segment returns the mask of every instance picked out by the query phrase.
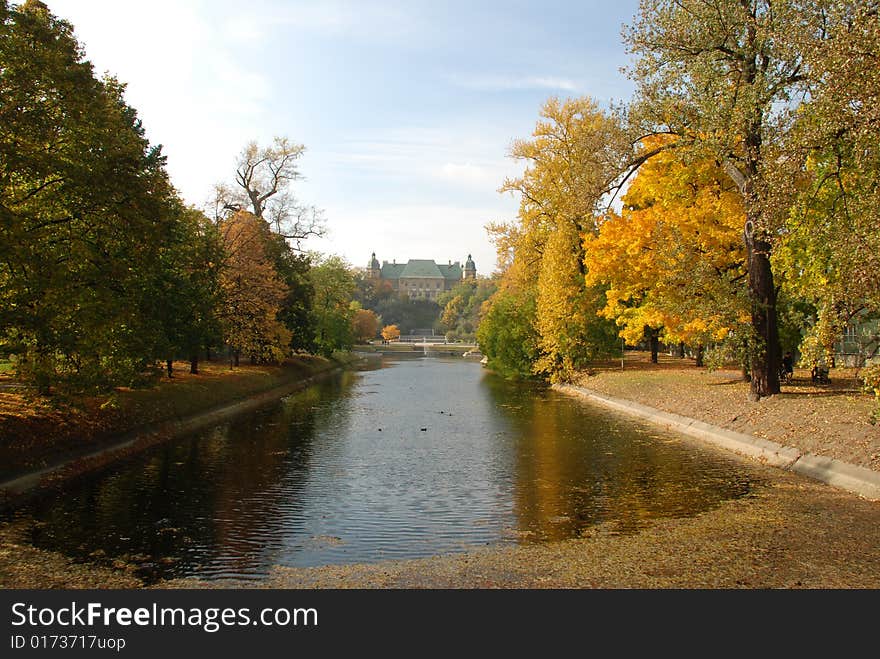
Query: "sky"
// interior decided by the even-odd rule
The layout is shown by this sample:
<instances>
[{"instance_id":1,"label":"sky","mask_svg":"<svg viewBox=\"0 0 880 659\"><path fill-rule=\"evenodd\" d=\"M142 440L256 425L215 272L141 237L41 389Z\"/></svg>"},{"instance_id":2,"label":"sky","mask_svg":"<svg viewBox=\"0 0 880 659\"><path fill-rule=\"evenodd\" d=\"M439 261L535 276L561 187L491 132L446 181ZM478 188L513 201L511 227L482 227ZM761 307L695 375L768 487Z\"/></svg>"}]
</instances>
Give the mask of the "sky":
<instances>
[{"instance_id":1,"label":"sky","mask_svg":"<svg viewBox=\"0 0 880 659\"><path fill-rule=\"evenodd\" d=\"M172 181L187 203L203 207L215 182L232 181L236 157L249 140L267 145L276 134L306 146L293 192L300 202L323 209L328 234L308 241L305 248L345 257L353 266L365 267L373 251L379 260L425 259L463 261L472 253L480 274L490 274L496 267L495 251L484 227L489 222L515 220L519 199L498 190L505 178L519 175L524 165L508 157L512 140L529 137L546 98L591 96L601 104L629 99L633 85L619 69L629 63L620 36L622 25L633 21L638 0L592 1L443 2L236 0L45 0L53 13L72 22L76 35L98 74L108 72L127 84L126 101L138 111L151 144L162 144Z\"/></svg>"}]
</instances>

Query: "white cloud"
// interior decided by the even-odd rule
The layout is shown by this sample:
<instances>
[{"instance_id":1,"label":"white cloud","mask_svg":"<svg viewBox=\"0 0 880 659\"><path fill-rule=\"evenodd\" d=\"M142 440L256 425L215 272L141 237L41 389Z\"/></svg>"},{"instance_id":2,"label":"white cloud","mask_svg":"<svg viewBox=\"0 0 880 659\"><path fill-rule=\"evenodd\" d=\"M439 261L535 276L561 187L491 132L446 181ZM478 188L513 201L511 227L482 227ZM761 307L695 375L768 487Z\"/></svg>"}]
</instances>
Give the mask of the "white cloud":
<instances>
[{"instance_id":1,"label":"white cloud","mask_svg":"<svg viewBox=\"0 0 880 659\"><path fill-rule=\"evenodd\" d=\"M249 44L259 40L260 28L252 21L233 21L220 13L212 3L182 3L171 0L152 0L149 6L115 0L49 0L52 12L71 21L89 59L97 72L108 71L127 84L126 101L138 111L150 142L164 146L172 181L189 203L201 204L213 183L229 177L236 155L247 140L265 138L253 128L260 125L273 90L269 80L252 62L259 58L247 57ZM230 38L238 25L239 39Z\"/></svg>"},{"instance_id":2,"label":"white cloud","mask_svg":"<svg viewBox=\"0 0 880 659\"><path fill-rule=\"evenodd\" d=\"M489 168L476 165L468 162L462 164L454 163L446 163L439 169L439 176L444 179L458 183L463 183L469 185L490 185L494 182L496 186L500 183L497 174Z\"/></svg>"},{"instance_id":3,"label":"white cloud","mask_svg":"<svg viewBox=\"0 0 880 659\"><path fill-rule=\"evenodd\" d=\"M454 75L449 77L452 83L465 88L489 91L540 90L552 90L574 92L583 86L569 78L550 76L516 76L494 75Z\"/></svg>"}]
</instances>

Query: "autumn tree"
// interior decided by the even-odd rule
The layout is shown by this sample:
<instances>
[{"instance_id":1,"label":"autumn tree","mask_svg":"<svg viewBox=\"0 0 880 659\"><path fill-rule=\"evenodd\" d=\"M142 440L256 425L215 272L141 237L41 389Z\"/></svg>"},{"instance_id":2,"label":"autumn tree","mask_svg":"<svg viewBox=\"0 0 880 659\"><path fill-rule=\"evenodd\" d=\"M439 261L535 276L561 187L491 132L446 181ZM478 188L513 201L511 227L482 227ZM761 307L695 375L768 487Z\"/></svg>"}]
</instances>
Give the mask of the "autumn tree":
<instances>
[{"instance_id":1,"label":"autumn tree","mask_svg":"<svg viewBox=\"0 0 880 659\"><path fill-rule=\"evenodd\" d=\"M373 340L376 336L378 332L379 317L371 310L367 309L357 308L352 319L352 330L356 341L363 343Z\"/></svg>"},{"instance_id":2,"label":"autumn tree","mask_svg":"<svg viewBox=\"0 0 880 659\"><path fill-rule=\"evenodd\" d=\"M531 288L526 289L505 286L497 291L489 301L483 318L477 331L477 339L481 352L486 356L489 368L508 378L527 378L533 376L534 365L539 357L539 337L533 322L535 315L535 290Z\"/></svg>"},{"instance_id":3,"label":"autumn tree","mask_svg":"<svg viewBox=\"0 0 880 659\"><path fill-rule=\"evenodd\" d=\"M200 211L180 204L176 212L176 220L169 228L166 242L158 255L161 266L156 272L156 279L151 287L154 294L151 298L153 309L150 315L157 320L156 326L160 328L159 351L165 358L168 375L172 376L172 360L179 355L190 361L190 373L198 375L200 354L219 342L221 337L220 318L223 300L222 295L221 274L225 261L224 246L217 226Z\"/></svg>"},{"instance_id":4,"label":"autumn tree","mask_svg":"<svg viewBox=\"0 0 880 659\"><path fill-rule=\"evenodd\" d=\"M362 308L376 310L378 305L395 297L395 293L390 280L378 279L371 279L366 277L363 272L355 273L356 286L355 299L361 304Z\"/></svg>"},{"instance_id":5,"label":"autumn tree","mask_svg":"<svg viewBox=\"0 0 880 659\"><path fill-rule=\"evenodd\" d=\"M0 220L0 343L18 358L20 375L33 381L41 392L62 381L78 388L134 382L161 350L162 328L153 314L163 254L174 231L176 198L167 176L160 148L150 145L135 111L123 101L124 86L113 78L97 79L75 38L70 24L53 16L42 2L29 0L18 7L0 3Z\"/></svg>"},{"instance_id":6,"label":"autumn tree","mask_svg":"<svg viewBox=\"0 0 880 659\"><path fill-rule=\"evenodd\" d=\"M483 278L472 280L466 280L438 296L438 304L442 309L440 319L448 339L474 340L480 321L484 302L490 298L496 289L495 283L491 280Z\"/></svg>"},{"instance_id":7,"label":"autumn tree","mask_svg":"<svg viewBox=\"0 0 880 659\"><path fill-rule=\"evenodd\" d=\"M635 24L625 31L626 44L637 59L631 73L639 88L630 116L637 135L648 133L674 135L673 146L719 162L741 195L744 211L743 227L751 311L751 329L755 342L751 355L751 394L755 399L779 392L778 371L780 362L777 317L777 284L774 279L771 259L789 203L774 187L781 179L773 173L784 167L799 169L804 155L790 140L801 103L817 91L817 80L811 68L806 44L817 44L836 28L829 23L828 3L818 0L792 0L778 3L767 0L642 0Z\"/></svg>"},{"instance_id":8,"label":"autumn tree","mask_svg":"<svg viewBox=\"0 0 880 659\"><path fill-rule=\"evenodd\" d=\"M316 207L302 204L296 199L291 185L302 177L298 167L298 162L305 151L304 145L294 143L285 137L275 137L270 146L261 146L255 142L248 143L238 156L233 184L222 183L215 186L214 207L218 217L228 213L246 209L259 218L264 219L273 230L299 248L304 240L311 236L323 235L323 216Z\"/></svg>"},{"instance_id":9,"label":"autumn tree","mask_svg":"<svg viewBox=\"0 0 880 659\"><path fill-rule=\"evenodd\" d=\"M223 300L221 318L225 340L236 366L241 355L249 356L254 362L277 362L288 354L291 335L277 317L287 290L275 269L267 252L268 230L264 222L247 211L238 211L220 224L220 229L225 252L225 259L220 278Z\"/></svg>"},{"instance_id":10,"label":"autumn tree","mask_svg":"<svg viewBox=\"0 0 880 659\"><path fill-rule=\"evenodd\" d=\"M613 326L596 315L602 301L602 290L587 287L584 278L583 235L595 232L603 195L612 179L617 178L620 158L615 149L624 148L624 136L618 121L600 110L592 100L584 98L564 101L550 98L544 106L531 139L514 141L510 156L527 163L522 177L506 180L501 190L520 194L519 222L514 225L495 225L491 228L500 250L512 250L511 264L503 277L520 279L514 287L520 290L534 289L534 327L538 337L538 354L531 370L554 379L564 379L598 355L613 350L615 345Z\"/></svg>"},{"instance_id":11,"label":"autumn tree","mask_svg":"<svg viewBox=\"0 0 880 659\"><path fill-rule=\"evenodd\" d=\"M311 257L293 248L283 236L270 232L266 238L266 250L276 272L287 290L287 294L280 304L277 316L291 334L289 348L294 351L312 352L314 348L314 318L312 312L314 293L313 285L309 273L312 266Z\"/></svg>"},{"instance_id":12,"label":"autumn tree","mask_svg":"<svg viewBox=\"0 0 880 659\"><path fill-rule=\"evenodd\" d=\"M392 324L384 326L381 331L381 335L384 340L388 342L394 341L400 339L400 330L396 325Z\"/></svg>"},{"instance_id":13,"label":"autumn tree","mask_svg":"<svg viewBox=\"0 0 880 659\"><path fill-rule=\"evenodd\" d=\"M316 350L322 355L329 356L336 351L350 349L353 343L352 321L354 314L351 304L355 288L355 282L349 266L341 257L313 255L313 262L309 274L314 293L312 312Z\"/></svg>"},{"instance_id":14,"label":"autumn tree","mask_svg":"<svg viewBox=\"0 0 880 659\"><path fill-rule=\"evenodd\" d=\"M642 166L624 198L620 213L609 213L600 224L598 233L585 235L586 282L607 284L606 303L599 313L621 326L620 334L628 343L637 344L644 336L661 338L668 343L683 343L695 347L700 363L703 346L725 340L730 333L741 334L748 316L745 282L745 255L741 235L743 208L740 193L718 164L711 160L685 161L679 151L661 151ZM647 138L643 149L658 150L669 138ZM656 347L652 345L652 359L656 361Z\"/></svg>"},{"instance_id":15,"label":"autumn tree","mask_svg":"<svg viewBox=\"0 0 880 659\"><path fill-rule=\"evenodd\" d=\"M786 189L790 181L797 181L796 195L774 264L785 277L784 287L794 295L811 302L817 312L801 350L808 362L823 359L833 364L835 343L846 327L880 315L880 195L880 57L879 4L875 1L859 3L835 3L828 5L828 39L808 39L802 44L816 85L810 102L800 109L793 137L806 157L806 164L792 158L788 168L778 172L777 188Z\"/></svg>"}]
</instances>

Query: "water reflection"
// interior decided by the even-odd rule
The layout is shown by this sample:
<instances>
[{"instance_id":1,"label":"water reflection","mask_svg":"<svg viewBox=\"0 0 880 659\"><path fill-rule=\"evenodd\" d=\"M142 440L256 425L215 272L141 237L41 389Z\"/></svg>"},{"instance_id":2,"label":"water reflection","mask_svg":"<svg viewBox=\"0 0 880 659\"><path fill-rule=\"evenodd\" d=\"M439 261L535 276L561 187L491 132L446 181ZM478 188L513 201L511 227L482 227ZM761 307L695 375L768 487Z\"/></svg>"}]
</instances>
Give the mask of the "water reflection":
<instances>
[{"instance_id":1,"label":"water reflection","mask_svg":"<svg viewBox=\"0 0 880 659\"><path fill-rule=\"evenodd\" d=\"M603 521L621 532L636 532L647 519L695 514L749 491L749 474L737 463L678 444L676 437L587 406L538 385L506 382L463 360L408 359L360 373L345 373L262 410L169 445L71 487L58 497L37 503L19 513L35 544L91 560L134 562L148 578L182 576L260 578L275 564L300 566L422 556L499 542L532 542L574 537Z\"/></svg>"},{"instance_id":2,"label":"water reflection","mask_svg":"<svg viewBox=\"0 0 880 659\"><path fill-rule=\"evenodd\" d=\"M543 541L577 536L598 523L609 523L612 530L623 533L634 533L652 518L691 515L711 508L723 500L747 495L750 485L750 475L729 461L691 444L686 448L680 447L676 436L603 410L591 408L585 413L579 402L537 385L516 385L494 378L486 378L482 383L511 425L509 437L514 438L516 461L516 479L514 496L518 536Z\"/></svg>"}]
</instances>

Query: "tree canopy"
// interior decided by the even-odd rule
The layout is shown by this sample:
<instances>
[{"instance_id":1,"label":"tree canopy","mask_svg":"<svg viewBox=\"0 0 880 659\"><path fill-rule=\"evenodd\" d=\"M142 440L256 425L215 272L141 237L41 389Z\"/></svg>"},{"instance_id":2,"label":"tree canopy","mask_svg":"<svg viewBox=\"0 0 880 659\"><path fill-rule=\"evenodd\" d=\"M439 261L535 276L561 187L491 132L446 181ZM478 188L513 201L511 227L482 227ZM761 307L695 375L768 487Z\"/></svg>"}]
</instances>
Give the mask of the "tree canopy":
<instances>
[{"instance_id":1,"label":"tree canopy","mask_svg":"<svg viewBox=\"0 0 880 659\"><path fill-rule=\"evenodd\" d=\"M534 333L535 349L511 356L508 370L521 372L526 362L533 373L563 380L612 347L600 319L612 320L626 339L737 346L746 356L752 398L776 394L782 342L790 349L800 333L821 346L827 360L846 326L878 315L878 156L880 80L878 73L878 2L828 2L824 0L642 0L637 17L622 35L634 62L628 72L637 86L632 102L605 110L588 98L546 101L531 139L514 141L511 156L527 163L523 176L505 182L501 190L519 193L521 202L517 221L490 224L502 272L498 291L489 301L482 341L499 368L502 345L491 332L507 332L497 320L513 299L520 300L519 326Z\"/></svg>"}]
</instances>

